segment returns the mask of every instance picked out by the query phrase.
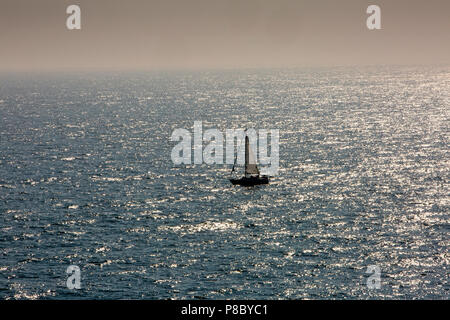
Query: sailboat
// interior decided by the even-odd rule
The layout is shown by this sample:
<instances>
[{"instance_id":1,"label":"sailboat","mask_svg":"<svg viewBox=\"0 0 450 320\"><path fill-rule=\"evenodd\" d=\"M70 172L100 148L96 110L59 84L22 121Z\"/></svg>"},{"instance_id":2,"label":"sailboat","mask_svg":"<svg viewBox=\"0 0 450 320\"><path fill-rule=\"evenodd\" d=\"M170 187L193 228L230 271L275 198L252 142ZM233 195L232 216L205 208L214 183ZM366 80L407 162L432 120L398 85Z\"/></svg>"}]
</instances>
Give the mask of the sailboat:
<instances>
[{"instance_id":1,"label":"sailboat","mask_svg":"<svg viewBox=\"0 0 450 320\"><path fill-rule=\"evenodd\" d=\"M260 173L256 163L255 158L251 149L248 136L246 134L245 139L245 175L242 177L237 179L235 178L229 178L230 181L233 185L250 186L265 184L269 184L269 177L266 175L260 175ZM236 155L234 164L231 173L231 176L235 170L237 156Z\"/></svg>"}]
</instances>

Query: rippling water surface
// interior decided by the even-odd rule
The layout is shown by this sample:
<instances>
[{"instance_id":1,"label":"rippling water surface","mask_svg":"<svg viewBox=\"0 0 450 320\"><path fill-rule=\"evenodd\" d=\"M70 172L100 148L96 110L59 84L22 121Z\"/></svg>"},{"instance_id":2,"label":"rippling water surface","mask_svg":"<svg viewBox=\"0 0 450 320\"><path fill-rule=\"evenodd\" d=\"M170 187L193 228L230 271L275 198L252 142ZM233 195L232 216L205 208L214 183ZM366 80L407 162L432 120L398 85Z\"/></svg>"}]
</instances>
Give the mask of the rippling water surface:
<instances>
[{"instance_id":1,"label":"rippling water surface","mask_svg":"<svg viewBox=\"0 0 450 320\"><path fill-rule=\"evenodd\" d=\"M449 298L449 115L450 69L445 67L398 67L394 68L336 69L118 74L7 74L0 77L0 298L116 299L121 298L226 298L290 299L307 298ZM168 138L176 127L192 130L193 122L202 120L205 128L280 129L280 173L266 186L246 188L232 186L227 179L231 167L223 165L174 166L169 158L173 144ZM81 268L81 290L66 289L66 268L73 263ZM366 284L369 275L365 273L370 264L381 268L381 289L369 290Z\"/></svg>"}]
</instances>

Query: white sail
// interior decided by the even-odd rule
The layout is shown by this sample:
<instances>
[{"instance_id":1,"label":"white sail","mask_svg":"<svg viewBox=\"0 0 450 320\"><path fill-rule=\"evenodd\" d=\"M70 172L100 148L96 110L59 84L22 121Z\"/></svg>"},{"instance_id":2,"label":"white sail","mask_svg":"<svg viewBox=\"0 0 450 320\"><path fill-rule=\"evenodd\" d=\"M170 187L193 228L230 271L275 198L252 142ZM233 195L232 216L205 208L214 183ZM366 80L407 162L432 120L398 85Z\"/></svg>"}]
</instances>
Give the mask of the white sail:
<instances>
[{"instance_id":1,"label":"white sail","mask_svg":"<svg viewBox=\"0 0 450 320\"><path fill-rule=\"evenodd\" d=\"M249 139L247 135L245 138L245 174L248 175L255 174L259 175L259 171L257 167L255 158L250 146Z\"/></svg>"}]
</instances>

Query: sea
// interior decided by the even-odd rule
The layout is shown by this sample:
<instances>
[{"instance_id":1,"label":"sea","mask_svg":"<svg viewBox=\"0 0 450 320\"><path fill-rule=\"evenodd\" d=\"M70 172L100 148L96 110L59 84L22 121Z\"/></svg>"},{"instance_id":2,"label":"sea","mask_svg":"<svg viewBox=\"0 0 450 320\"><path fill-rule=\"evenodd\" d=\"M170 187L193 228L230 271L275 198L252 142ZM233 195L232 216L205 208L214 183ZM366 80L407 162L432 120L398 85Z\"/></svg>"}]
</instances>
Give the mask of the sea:
<instances>
[{"instance_id":1,"label":"sea","mask_svg":"<svg viewBox=\"0 0 450 320\"><path fill-rule=\"evenodd\" d=\"M361 67L220 70L198 71L0 73L0 299L449 299L450 189L450 129L450 66L369 66ZM229 129L246 128L279 130L279 169L268 185L249 187L233 186L228 180L231 168L230 164L174 164L170 155L176 143L170 139L175 129L193 130L194 121L202 121L203 129Z\"/></svg>"}]
</instances>

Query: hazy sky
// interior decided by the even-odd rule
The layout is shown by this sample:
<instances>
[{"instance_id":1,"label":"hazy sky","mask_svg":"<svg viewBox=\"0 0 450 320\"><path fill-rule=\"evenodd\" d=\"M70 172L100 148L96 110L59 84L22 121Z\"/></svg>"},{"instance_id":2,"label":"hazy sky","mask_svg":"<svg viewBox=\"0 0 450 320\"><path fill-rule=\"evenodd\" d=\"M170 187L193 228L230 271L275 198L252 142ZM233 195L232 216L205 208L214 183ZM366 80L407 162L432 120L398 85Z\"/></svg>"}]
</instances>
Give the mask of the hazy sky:
<instances>
[{"instance_id":1,"label":"hazy sky","mask_svg":"<svg viewBox=\"0 0 450 320\"><path fill-rule=\"evenodd\" d=\"M210 0L38 0L0 0L0 70L130 69L217 68L308 66L397 64L450 64L450 0ZM69 31L66 27L66 7L71 4L78 4L81 8L81 30ZM369 31L366 26L366 9L371 3L381 6L381 30Z\"/></svg>"}]
</instances>

